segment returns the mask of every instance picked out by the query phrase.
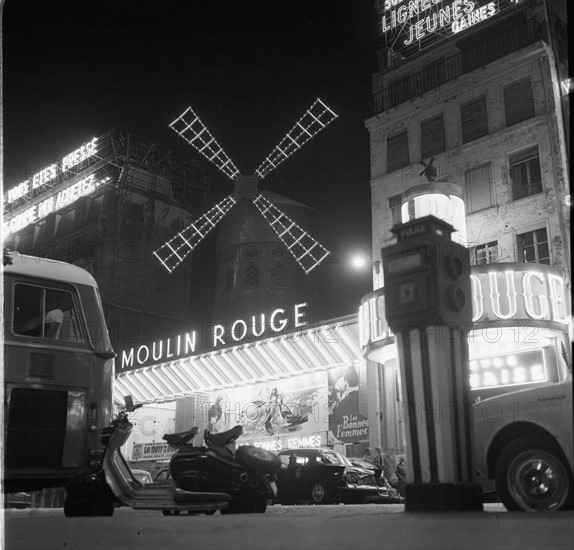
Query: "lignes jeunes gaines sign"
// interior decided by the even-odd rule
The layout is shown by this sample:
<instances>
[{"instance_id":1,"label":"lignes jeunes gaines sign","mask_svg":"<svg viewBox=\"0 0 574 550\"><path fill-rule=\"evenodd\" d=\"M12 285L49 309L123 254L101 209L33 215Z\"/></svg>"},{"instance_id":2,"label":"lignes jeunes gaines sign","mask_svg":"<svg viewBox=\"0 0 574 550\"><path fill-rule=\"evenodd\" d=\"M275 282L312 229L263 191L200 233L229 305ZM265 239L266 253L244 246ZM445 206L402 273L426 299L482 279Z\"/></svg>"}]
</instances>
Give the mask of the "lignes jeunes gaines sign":
<instances>
[{"instance_id":1,"label":"lignes jeunes gaines sign","mask_svg":"<svg viewBox=\"0 0 574 550\"><path fill-rule=\"evenodd\" d=\"M381 16L381 31L387 47L405 56L409 55L437 41L462 32L492 18L508 7L518 4L521 0L378 0L377 9Z\"/></svg>"}]
</instances>

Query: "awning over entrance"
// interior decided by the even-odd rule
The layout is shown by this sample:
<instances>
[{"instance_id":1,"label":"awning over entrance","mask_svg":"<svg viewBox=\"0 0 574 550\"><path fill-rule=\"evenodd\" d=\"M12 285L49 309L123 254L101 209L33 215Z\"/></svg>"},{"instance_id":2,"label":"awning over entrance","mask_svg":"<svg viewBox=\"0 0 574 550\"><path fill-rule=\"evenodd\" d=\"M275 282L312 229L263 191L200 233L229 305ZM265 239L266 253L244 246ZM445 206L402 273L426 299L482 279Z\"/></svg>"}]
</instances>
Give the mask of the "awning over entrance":
<instances>
[{"instance_id":1,"label":"awning over entrance","mask_svg":"<svg viewBox=\"0 0 574 550\"><path fill-rule=\"evenodd\" d=\"M315 371L326 370L334 367L355 364L363 362L359 340L358 317L353 315L302 331L220 350L170 361L134 370L116 373L115 379L114 398L123 404L124 396L131 395L137 403L153 403L170 401L199 392L204 392L290 377Z\"/></svg>"}]
</instances>

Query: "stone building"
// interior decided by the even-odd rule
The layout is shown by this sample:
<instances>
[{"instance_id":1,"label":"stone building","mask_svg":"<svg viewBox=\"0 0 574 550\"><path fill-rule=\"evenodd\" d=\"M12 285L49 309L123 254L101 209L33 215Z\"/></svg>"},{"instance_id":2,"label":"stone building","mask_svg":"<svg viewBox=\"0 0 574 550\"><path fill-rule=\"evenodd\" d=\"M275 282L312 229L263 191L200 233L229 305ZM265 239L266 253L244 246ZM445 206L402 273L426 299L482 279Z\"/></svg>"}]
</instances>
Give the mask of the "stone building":
<instances>
[{"instance_id":1,"label":"stone building","mask_svg":"<svg viewBox=\"0 0 574 550\"><path fill-rule=\"evenodd\" d=\"M381 248L393 243L392 225L403 222L413 196L426 187L450 189L465 202L465 244L470 248L472 264L479 270L499 262L520 262L546 264L564 281L567 296L571 287L568 150L569 126L566 31L566 2L533 1L409 2L394 0L381 4L381 26L384 44L378 52L378 72L373 75L373 114L365 123L370 135L373 261L381 261ZM364 297L361 315L363 354L376 364L369 367L371 446L383 442L385 447L404 453L405 441L398 363L393 338L389 336L384 317L384 283L381 269L374 276L374 292ZM569 369L562 362L560 349L568 343L568 322L563 319L561 334L548 333L548 341L538 345L556 355L558 379ZM431 212L446 220L455 214L447 210ZM501 341L488 349L491 354L506 349ZM485 353L477 348L470 350L471 355Z\"/></svg>"}]
</instances>

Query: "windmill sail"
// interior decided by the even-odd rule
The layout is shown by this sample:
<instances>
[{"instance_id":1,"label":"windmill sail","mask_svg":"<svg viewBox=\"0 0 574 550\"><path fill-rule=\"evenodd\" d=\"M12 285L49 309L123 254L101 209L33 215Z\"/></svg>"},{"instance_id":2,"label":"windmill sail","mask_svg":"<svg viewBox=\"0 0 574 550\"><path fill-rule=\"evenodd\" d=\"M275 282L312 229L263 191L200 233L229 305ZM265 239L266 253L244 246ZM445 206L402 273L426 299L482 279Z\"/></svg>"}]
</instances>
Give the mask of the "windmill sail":
<instances>
[{"instance_id":1,"label":"windmill sail","mask_svg":"<svg viewBox=\"0 0 574 550\"><path fill-rule=\"evenodd\" d=\"M307 274L324 260L331 253L319 243L278 208L259 193L252 201L255 205L303 270Z\"/></svg>"},{"instance_id":2,"label":"windmill sail","mask_svg":"<svg viewBox=\"0 0 574 550\"><path fill-rule=\"evenodd\" d=\"M318 98L313 104L297 122L294 126L266 158L256 170L255 172L260 179L264 177L303 146L309 140L322 130L338 116Z\"/></svg>"},{"instance_id":3,"label":"windmill sail","mask_svg":"<svg viewBox=\"0 0 574 550\"><path fill-rule=\"evenodd\" d=\"M191 107L188 107L181 115L170 124L170 127L180 136L231 179L233 180L239 175L239 171L232 161L218 143Z\"/></svg>"},{"instance_id":4,"label":"windmill sail","mask_svg":"<svg viewBox=\"0 0 574 550\"><path fill-rule=\"evenodd\" d=\"M239 198L251 200L276 233L303 270L308 273L318 265L329 255L329 251L257 191L258 182L299 149L334 120L338 116L318 98L266 158L256 170L255 176L243 176L190 106L169 125L174 131L236 183L233 194L227 197L160 247L154 254L170 273L178 266L207 235L236 203Z\"/></svg>"},{"instance_id":5,"label":"windmill sail","mask_svg":"<svg viewBox=\"0 0 574 550\"><path fill-rule=\"evenodd\" d=\"M208 234L236 203L236 199L233 195L229 195L195 221L178 233L153 253L170 273L177 267Z\"/></svg>"}]
</instances>

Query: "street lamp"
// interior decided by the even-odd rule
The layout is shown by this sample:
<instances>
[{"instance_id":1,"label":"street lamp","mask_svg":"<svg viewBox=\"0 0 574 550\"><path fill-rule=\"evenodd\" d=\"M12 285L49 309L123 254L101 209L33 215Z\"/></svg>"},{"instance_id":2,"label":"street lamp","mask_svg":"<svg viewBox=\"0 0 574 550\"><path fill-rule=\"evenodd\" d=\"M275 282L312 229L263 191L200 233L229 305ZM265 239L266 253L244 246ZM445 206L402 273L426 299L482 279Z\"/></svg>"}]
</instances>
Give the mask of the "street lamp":
<instances>
[{"instance_id":1,"label":"street lamp","mask_svg":"<svg viewBox=\"0 0 574 550\"><path fill-rule=\"evenodd\" d=\"M380 274L380 261L374 261L369 258L364 254L357 254L351 258L351 264L355 269L364 269L370 263L376 274Z\"/></svg>"}]
</instances>

